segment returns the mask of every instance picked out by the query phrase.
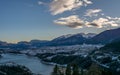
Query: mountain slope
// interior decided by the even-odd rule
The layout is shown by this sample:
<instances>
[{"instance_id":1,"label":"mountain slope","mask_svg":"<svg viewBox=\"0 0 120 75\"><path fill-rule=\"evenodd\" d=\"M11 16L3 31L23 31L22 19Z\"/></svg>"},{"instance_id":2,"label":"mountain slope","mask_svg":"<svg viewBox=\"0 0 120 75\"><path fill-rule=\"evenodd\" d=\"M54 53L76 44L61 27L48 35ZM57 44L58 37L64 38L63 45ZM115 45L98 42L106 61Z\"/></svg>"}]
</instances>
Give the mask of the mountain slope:
<instances>
[{"instance_id":1,"label":"mountain slope","mask_svg":"<svg viewBox=\"0 0 120 75\"><path fill-rule=\"evenodd\" d=\"M54 39L50 42L50 45L54 46L61 45L70 45L83 44L87 39L92 37L96 35L93 33L86 34L82 33L78 33L80 34L75 34L71 35L73 34L64 35Z\"/></svg>"},{"instance_id":2,"label":"mountain slope","mask_svg":"<svg viewBox=\"0 0 120 75\"><path fill-rule=\"evenodd\" d=\"M102 51L106 51L114 53L115 51L115 53L120 52L120 39L119 41L115 41L111 43L105 45L104 47L100 48Z\"/></svg>"},{"instance_id":3,"label":"mountain slope","mask_svg":"<svg viewBox=\"0 0 120 75\"><path fill-rule=\"evenodd\" d=\"M92 56L93 60L104 67L105 67L117 72L120 72L120 41L114 41L116 42L112 42L108 44L107 44L103 47L98 50L95 51Z\"/></svg>"},{"instance_id":4,"label":"mountain slope","mask_svg":"<svg viewBox=\"0 0 120 75\"><path fill-rule=\"evenodd\" d=\"M91 43L96 44L100 43L103 44L109 43L118 38L120 38L120 28L117 29L107 30L97 35L91 39L88 40L87 43Z\"/></svg>"}]
</instances>

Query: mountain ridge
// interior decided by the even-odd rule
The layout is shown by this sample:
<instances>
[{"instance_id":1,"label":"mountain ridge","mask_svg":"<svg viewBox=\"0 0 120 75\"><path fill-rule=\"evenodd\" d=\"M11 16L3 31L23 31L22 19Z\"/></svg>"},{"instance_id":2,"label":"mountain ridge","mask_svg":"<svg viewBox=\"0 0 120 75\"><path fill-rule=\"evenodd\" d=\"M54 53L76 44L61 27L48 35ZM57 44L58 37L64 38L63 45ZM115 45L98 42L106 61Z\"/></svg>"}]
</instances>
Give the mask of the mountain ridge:
<instances>
[{"instance_id":1,"label":"mountain ridge","mask_svg":"<svg viewBox=\"0 0 120 75\"><path fill-rule=\"evenodd\" d=\"M32 40L28 42L24 41L21 41L16 44L6 43L8 42L2 42L1 40L0 44L0 48L14 48L12 49L20 48L20 50L23 46L23 50L25 47L25 49L32 48L37 48L45 46L57 46L76 45L85 44L83 43L88 44L106 44L111 42L114 41L120 40L120 34L119 36L120 32L120 28L116 28L118 29L113 29L104 31L99 34L95 35L97 34L92 33L84 34L86 33L71 34L61 36L51 40L50 41L46 40Z\"/></svg>"}]
</instances>

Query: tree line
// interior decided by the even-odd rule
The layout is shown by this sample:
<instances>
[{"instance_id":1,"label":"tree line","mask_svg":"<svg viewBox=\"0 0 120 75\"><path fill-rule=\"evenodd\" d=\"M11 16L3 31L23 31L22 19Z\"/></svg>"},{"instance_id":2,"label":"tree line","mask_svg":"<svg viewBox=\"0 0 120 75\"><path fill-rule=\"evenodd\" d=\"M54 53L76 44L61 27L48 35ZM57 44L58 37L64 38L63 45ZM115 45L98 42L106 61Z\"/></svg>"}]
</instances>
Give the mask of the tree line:
<instances>
[{"instance_id":1,"label":"tree line","mask_svg":"<svg viewBox=\"0 0 120 75\"><path fill-rule=\"evenodd\" d=\"M94 63L87 69L83 69L78 66L79 65L74 64L72 65L68 64L67 67L63 68L57 65L55 65L55 67L53 69L53 73L52 71L51 75L118 75L116 74L115 74L111 71L100 67L100 66Z\"/></svg>"}]
</instances>

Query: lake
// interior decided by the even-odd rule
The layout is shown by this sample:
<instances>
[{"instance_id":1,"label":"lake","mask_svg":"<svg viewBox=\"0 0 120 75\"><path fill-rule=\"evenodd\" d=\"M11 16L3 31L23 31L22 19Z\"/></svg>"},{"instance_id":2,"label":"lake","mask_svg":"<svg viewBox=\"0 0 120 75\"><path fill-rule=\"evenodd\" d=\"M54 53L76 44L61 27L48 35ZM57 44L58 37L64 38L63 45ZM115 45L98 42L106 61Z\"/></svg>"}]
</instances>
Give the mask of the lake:
<instances>
[{"instance_id":1,"label":"lake","mask_svg":"<svg viewBox=\"0 0 120 75\"><path fill-rule=\"evenodd\" d=\"M21 65L23 65L30 69L33 73L45 75L50 75L50 74L52 71L54 66L52 65L43 64L40 60L41 59L39 59L35 57L29 56L22 54L2 54L3 57L0 59L0 63L14 62L15 63Z\"/></svg>"}]
</instances>

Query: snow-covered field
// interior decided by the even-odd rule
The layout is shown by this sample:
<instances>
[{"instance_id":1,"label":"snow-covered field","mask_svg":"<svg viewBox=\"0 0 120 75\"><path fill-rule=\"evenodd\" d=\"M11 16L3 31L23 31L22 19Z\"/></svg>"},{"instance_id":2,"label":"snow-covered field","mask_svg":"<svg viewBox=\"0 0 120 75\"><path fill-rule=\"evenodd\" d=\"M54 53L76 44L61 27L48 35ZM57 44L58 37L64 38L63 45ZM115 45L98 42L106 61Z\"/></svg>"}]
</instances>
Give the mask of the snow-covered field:
<instances>
[{"instance_id":1,"label":"snow-covered field","mask_svg":"<svg viewBox=\"0 0 120 75\"><path fill-rule=\"evenodd\" d=\"M67 46L62 46L48 47L44 47L33 50L24 50L19 52L23 53L27 54L26 53L30 55L36 55L38 53L42 53L40 54L45 53L53 53L57 54L55 53L66 52L73 52L73 55L82 55L86 56L87 54L95 49L97 49L101 47L103 45L90 45L85 44L81 45L77 45Z\"/></svg>"}]
</instances>

